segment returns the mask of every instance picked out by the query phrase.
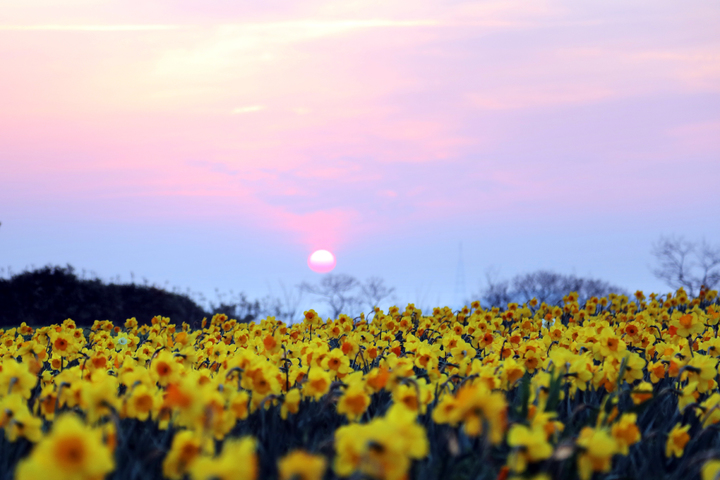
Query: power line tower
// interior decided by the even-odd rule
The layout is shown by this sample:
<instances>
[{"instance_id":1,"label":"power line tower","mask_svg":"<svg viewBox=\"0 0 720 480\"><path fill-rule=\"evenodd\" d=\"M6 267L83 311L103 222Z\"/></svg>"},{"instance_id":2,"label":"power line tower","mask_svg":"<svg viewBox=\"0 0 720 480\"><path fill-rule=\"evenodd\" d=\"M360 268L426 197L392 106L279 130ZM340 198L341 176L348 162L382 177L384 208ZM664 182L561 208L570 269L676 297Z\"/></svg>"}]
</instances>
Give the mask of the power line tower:
<instances>
[{"instance_id":1,"label":"power line tower","mask_svg":"<svg viewBox=\"0 0 720 480\"><path fill-rule=\"evenodd\" d=\"M457 262L455 283L454 300L455 303L460 309L463 305L463 303L466 299L465 282L464 265L462 257L462 242L460 242L459 247L458 264Z\"/></svg>"}]
</instances>

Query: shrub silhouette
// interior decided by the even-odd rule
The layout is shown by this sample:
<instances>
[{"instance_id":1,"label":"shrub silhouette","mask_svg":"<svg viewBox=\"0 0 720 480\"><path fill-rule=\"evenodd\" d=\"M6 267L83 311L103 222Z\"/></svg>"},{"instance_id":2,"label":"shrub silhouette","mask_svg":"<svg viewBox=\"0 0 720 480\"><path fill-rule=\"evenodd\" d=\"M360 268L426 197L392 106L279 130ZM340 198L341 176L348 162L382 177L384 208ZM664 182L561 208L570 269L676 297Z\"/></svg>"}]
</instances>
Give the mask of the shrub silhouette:
<instances>
[{"instance_id":1,"label":"shrub silhouette","mask_svg":"<svg viewBox=\"0 0 720 480\"><path fill-rule=\"evenodd\" d=\"M45 325L59 323L68 318L73 319L78 326L89 326L96 320L110 320L121 326L127 318L135 317L141 324L149 323L153 316L158 315L169 317L178 325L185 321L195 327L209 314L186 295L168 292L154 286L131 284L107 284L98 279L82 279L77 276L72 266L67 267L49 266L15 275L8 279L0 279L0 327L14 327L25 321L28 325Z\"/></svg>"}]
</instances>

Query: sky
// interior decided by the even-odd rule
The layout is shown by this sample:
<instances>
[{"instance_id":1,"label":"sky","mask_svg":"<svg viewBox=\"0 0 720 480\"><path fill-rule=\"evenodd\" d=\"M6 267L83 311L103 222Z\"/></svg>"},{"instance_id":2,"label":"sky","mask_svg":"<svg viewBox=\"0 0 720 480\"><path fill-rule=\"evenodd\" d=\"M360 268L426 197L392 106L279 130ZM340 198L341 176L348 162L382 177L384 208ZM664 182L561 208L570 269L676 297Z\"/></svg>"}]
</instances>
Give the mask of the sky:
<instances>
[{"instance_id":1,"label":"sky","mask_svg":"<svg viewBox=\"0 0 720 480\"><path fill-rule=\"evenodd\" d=\"M69 264L105 279L140 280L214 296L215 290L257 297L322 276L309 270L306 259L315 249L328 249L338 257L335 273L381 277L397 290L397 304L450 305L457 300L458 271L461 264L466 298L479 291L489 268L502 278L543 268L603 279L630 290L669 291L652 273L651 245L663 234L720 243L720 8L717 1L425 1L336 1L64 0L10 0L0 6L0 266L17 272L32 266Z\"/></svg>"}]
</instances>

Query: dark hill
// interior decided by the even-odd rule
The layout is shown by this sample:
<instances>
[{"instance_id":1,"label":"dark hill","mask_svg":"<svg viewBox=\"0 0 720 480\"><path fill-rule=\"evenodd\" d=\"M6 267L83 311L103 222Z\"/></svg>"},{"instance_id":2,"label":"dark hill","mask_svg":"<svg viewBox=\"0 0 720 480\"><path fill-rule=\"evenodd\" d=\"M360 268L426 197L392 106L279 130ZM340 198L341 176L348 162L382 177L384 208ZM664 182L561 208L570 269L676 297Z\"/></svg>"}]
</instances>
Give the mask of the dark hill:
<instances>
[{"instance_id":1,"label":"dark hill","mask_svg":"<svg viewBox=\"0 0 720 480\"><path fill-rule=\"evenodd\" d=\"M70 265L66 267L49 266L15 275L8 279L0 279L0 327L19 326L22 321L32 326L60 323L70 317L80 326L89 326L96 320L110 320L121 326L127 318L136 317L139 323L149 323L154 315L170 317L175 324L188 323L196 325L209 314L187 296L166 291L157 287L133 284L108 284L98 279L79 279Z\"/></svg>"}]
</instances>

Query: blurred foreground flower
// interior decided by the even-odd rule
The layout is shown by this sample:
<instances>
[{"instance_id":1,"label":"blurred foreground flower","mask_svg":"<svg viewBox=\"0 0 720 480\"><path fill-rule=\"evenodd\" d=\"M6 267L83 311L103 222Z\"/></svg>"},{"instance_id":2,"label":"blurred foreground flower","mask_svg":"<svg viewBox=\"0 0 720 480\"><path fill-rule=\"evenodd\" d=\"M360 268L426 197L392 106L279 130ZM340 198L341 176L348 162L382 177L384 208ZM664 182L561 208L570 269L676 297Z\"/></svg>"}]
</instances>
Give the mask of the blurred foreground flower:
<instances>
[{"instance_id":1,"label":"blurred foreground flower","mask_svg":"<svg viewBox=\"0 0 720 480\"><path fill-rule=\"evenodd\" d=\"M301 450L295 450L279 460L278 464L280 480L290 480L294 479L309 480L321 480L325 472L327 466L327 462L325 458L321 456L311 454Z\"/></svg>"},{"instance_id":2,"label":"blurred foreground flower","mask_svg":"<svg viewBox=\"0 0 720 480\"><path fill-rule=\"evenodd\" d=\"M612 457L619 452L619 448L614 438L605 430L588 427L584 427L580 433L577 444L581 451L578 457L578 472L581 480L589 480L592 476L594 472L608 473L612 467Z\"/></svg>"},{"instance_id":3,"label":"blurred foreground flower","mask_svg":"<svg viewBox=\"0 0 720 480\"><path fill-rule=\"evenodd\" d=\"M51 433L40 441L28 457L19 463L16 473L16 480L46 480L50 478L57 480L94 480L103 478L114 469L114 462L111 451L102 441L102 432L98 429L92 429L86 426L80 419L73 415L63 415L55 422Z\"/></svg>"},{"instance_id":4,"label":"blurred foreground flower","mask_svg":"<svg viewBox=\"0 0 720 480\"><path fill-rule=\"evenodd\" d=\"M424 428L416 423L416 415L402 404L397 404L392 406L384 418L376 418L367 424L352 424L341 427L335 433L336 454L334 467L337 474L342 477L346 477L358 471L369 478L381 480L399 480L405 478L413 459L420 459L426 456L428 451L428 441Z\"/></svg>"},{"instance_id":5,"label":"blurred foreground flower","mask_svg":"<svg viewBox=\"0 0 720 480\"><path fill-rule=\"evenodd\" d=\"M682 423L677 423L669 433L666 445L666 457L672 457L670 456L680 457L683 455L685 446L690 439L688 432L690 425L682 426Z\"/></svg>"},{"instance_id":6,"label":"blurred foreground flower","mask_svg":"<svg viewBox=\"0 0 720 480\"><path fill-rule=\"evenodd\" d=\"M193 480L209 480L213 479L232 480L256 480L258 472L258 463L256 453L256 440L251 437L244 437L240 439L229 439L224 442L221 454L215 458L201 457L196 460L190 469L190 475Z\"/></svg>"}]
</instances>

